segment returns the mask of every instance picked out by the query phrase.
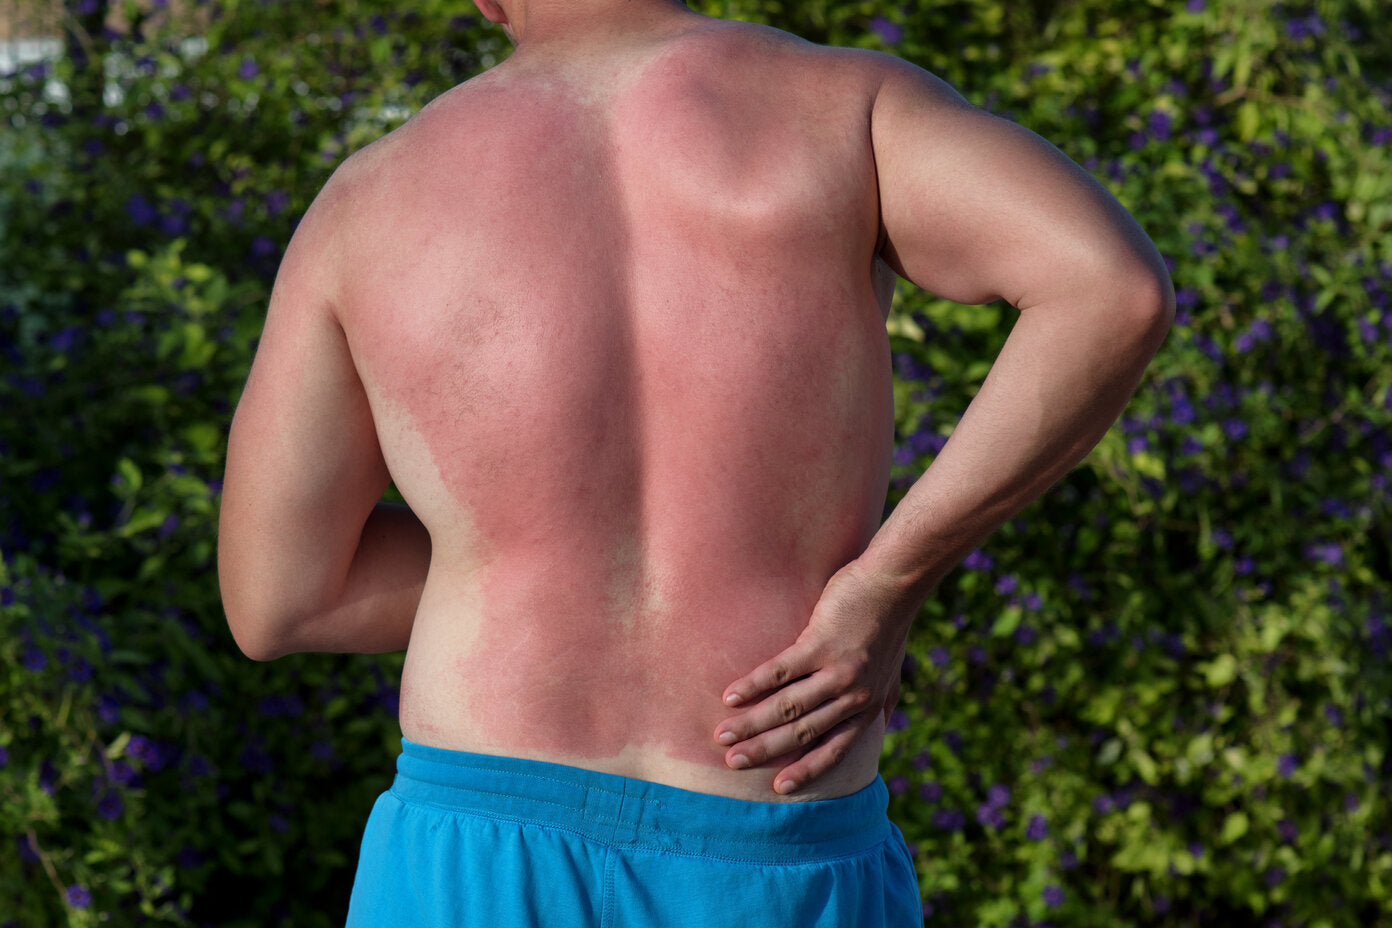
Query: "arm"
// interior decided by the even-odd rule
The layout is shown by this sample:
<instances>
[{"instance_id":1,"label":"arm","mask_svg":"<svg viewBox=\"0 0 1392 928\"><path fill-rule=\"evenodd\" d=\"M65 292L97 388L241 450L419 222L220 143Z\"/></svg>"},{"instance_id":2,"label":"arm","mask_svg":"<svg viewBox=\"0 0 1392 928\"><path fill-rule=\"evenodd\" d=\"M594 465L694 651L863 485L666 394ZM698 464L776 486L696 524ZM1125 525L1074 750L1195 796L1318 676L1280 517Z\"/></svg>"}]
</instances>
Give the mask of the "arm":
<instances>
[{"instance_id":1,"label":"arm","mask_svg":"<svg viewBox=\"0 0 1392 928\"><path fill-rule=\"evenodd\" d=\"M297 229L277 277L262 338L231 428L219 526L218 567L225 610L235 639L246 655L261 661L300 651L381 652L406 648L430 557L429 535L408 508L378 503L389 481L365 391L356 373L343 332L333 313L334 256L342 250L335 233L343 224L343 194L332 179Z\"/></svg>"},{"instance_id":2,"label":"arm","mask_svg":"<svg viewBox=\"0 0 1392 928\"><path fill-rule=\"evenodd\" d=\"M864 553L833 576L798 642L726 689L726 705L745 708L715 730L732 766L754 765L807 745L811 748L776 776L775 789L786 793L828 771L896 700L898 675L912 618L933 588L966 554L1075 465L1112 425L1166 334L1173 314L1173 293L1162 260L1149 240L1123 208L1092 178L1035 134L970 106L945 85L915 67L892 66L876 101L872 124L885 242L881 254L896 271L927 290L963 303L981 303L1004 297L1021 314L986 380L938 457L879 530Z\"/></svg>"}]
</instances>

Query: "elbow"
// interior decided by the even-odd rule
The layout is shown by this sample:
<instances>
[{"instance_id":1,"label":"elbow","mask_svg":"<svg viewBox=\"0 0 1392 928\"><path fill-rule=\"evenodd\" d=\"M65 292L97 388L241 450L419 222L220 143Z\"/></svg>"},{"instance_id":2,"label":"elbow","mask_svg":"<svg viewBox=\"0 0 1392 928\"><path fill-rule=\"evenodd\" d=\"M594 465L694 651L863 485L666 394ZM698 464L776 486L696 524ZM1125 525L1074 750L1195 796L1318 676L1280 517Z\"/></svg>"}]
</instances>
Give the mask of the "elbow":
<instances>
[{"instance_id":1,"label":"elbow","mask_svg":"<svg viewBox=\"0 0 1392 928\"><path fill-rule=\"evenodd\" d=\"M1168 273L1162 271L1148 277L1147 285L1141 288L1136 308L1141 324L1153 339L1156 349L1162 343L1173 325L1176 313L1176 298L1172 282Z\"/></svg>"},{"instance_id":2,"label":"elbow","mask_svg":"<svg viewBox=\"0 0 1392 928\"><path fill-rule=\"evenodd\" d=\"M258 547L247 543L233 530L233 522L224 515L219 528L217 555L217 572L222 603L229 630L239 650L249 659L259 662L267 662L297 651L291 636L298 626L296 611L299 604L285 584L278 579L274 564L258 554Z\"/></svg>"},{"instance_id":3,"label":"elbow","mask_svg":"<svg viewBox=\"0 0 1392 928\"><path fill-rule=\"evenodd\" d=\"M1123 275L1120 281L1120 298L1114 308L1120 310L1124 326L1138 350L1149 358L1161 347L1173 324L1176 310L1176 299L1171 279L1162 266L1148 267Z\"/></svg>"},{"instance_id":4,"label":"elbow","mask_svg":"<svg viewBox=\"0 0 1392 928\"><path fill-rule=\"evenodd\" d=\"M291 649L285 647L281 636L275 632L276 623L264 619L252 611L229 602L224 593L224 607L230 631L239 650L249 659L259 662L268 662L291 653Z\"/></svg>"},{"instance_id":5,"label":"elbow","mask_svg":"<svg viewBox=\"0 0 1392 928\"><path fill-rule=\"evenodd\" d=\"M254 595L256 591L265 587L231 569L231 562L220 551L219 582L223 607L228 627L237 646L246 657L258 662L271 661L295 651L289 646L287 631L291 624L267 597Z\"/></svg>"}]
</instances>

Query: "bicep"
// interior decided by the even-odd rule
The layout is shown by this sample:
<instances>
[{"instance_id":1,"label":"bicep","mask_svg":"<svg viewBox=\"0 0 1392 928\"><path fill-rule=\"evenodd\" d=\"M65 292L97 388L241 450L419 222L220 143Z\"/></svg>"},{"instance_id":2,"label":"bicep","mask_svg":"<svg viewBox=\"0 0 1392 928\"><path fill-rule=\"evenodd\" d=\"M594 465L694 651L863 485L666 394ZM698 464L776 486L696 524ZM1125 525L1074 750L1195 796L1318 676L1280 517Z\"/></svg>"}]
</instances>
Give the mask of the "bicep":
<instances>
[{"instance_id":1,"label":"bicep","mask_svg":"<svg viewBox=\"0 0 1392 928\"><path fill-rule=\"evenodd\" d=\"M942 81L906 65L891 72L877 97L872 124L887 261L903 276L937 295L963 303L985 303L1001 297L1022 309L1104 280L1136 274L1164 274L1163 266L1152 244L1123 207L1089 174L1033 132L971 106Z\"/></svg>"},{"instance_id":2,"label":"bicep","mask_svg":"<svg viewBox=\"0 0 1392 928\"><path fill-rule=\"evenodd\" d=\"M351 563L365 520L388 483L368 400L331 304L323 226L307 216L286 254L274 288L262 337L229 436L219 541L219 557L229 615L240 601L251 613L266 614L269 601L288 613L311 611L334 593Z\"/></svg>"}]
</instances>

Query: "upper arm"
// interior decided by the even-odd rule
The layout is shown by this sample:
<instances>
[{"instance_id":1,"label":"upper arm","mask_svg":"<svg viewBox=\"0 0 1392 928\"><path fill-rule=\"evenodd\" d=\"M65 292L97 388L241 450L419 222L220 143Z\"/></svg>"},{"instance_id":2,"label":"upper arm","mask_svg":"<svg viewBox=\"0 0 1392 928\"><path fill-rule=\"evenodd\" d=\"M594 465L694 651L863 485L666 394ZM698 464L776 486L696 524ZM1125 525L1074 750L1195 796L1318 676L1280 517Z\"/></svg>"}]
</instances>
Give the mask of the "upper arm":
<instances>
[{"instance_id":1,"label":"upper arm","mask_svg":"<svg viewBox=\"0 0 1392 928\"><path fill-rule=\"evenodd\" d=\"M885 240L882 255L898 273L935 294L962 303L982 303L1001 298L1022 309L1086 288L1168 288L1168 275L1154 246L1128 213L1098 182L1053 146L1027 129L974 108L942 81L913 66L897 62L889 68L873 107L872 130Z\"/></svg>"},{"instance_id":2,"label":"upper arm","mask_svg":"<svg viewBox=\"0 0 1392 928\"><path fill-rule=\"evenodd\" d=\"M261 340L229 436L219 531L219 570L225 607L234 632L245 651L255 649L281 626L306 617L333 599L349 570L365 521L389 481L366 396L334 310L339 247L336 232L344 220L344 197L331 180L296 230L277 275Z\"/></svg>"}]
</instances>

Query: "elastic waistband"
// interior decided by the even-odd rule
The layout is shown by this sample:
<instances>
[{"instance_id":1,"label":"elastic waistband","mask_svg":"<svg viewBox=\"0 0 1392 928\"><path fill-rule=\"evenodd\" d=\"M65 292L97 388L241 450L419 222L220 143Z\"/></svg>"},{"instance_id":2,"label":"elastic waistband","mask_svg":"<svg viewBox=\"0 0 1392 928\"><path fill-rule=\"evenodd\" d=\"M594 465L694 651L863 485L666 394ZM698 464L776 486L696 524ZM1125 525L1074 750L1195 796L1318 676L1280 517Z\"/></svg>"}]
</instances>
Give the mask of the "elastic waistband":
<instances>
[{"instance_id":1,"label":"elastic waistband","mask_svg":"<svg viewBox=\"0 0 1392 928\"><path fill-rule=\"evenodd\" d=\"M888 791L881 777L856 793L836 799L786 803L749 801L685 790L651 782L540 761L459 752L422 745L404 739L392 792L401 800L456 811L564 829L607 844L644 847L685 854L772 863L805 863L856 854L881 844L892 832L887 815Z\"/></svg>"}]
</instances>

